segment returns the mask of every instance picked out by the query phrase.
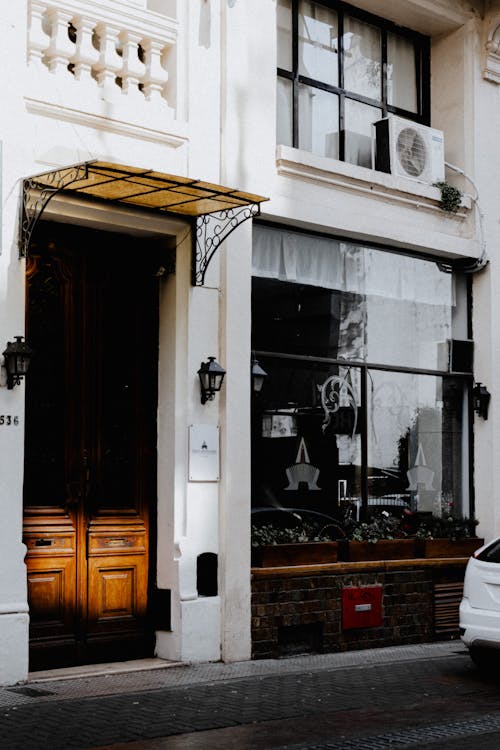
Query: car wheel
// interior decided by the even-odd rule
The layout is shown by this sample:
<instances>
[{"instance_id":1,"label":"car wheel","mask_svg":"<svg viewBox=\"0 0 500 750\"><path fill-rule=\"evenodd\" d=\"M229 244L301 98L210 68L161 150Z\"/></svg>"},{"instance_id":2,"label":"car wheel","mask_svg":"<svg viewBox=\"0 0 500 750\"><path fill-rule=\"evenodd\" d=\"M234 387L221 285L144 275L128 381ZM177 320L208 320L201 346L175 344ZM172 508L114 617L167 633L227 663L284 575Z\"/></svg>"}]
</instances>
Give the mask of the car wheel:
<instances>
[{"instance_id":1,"label":"car wheel","mask_svg":"<svg viewBox=\"0 0 500 750\"><path fill-rule=\"evenodd\" d=\"M495 671L496 674L500 663L500 651L494 649L479 647L470 647L469 652L471 659L481 672L488 673Z\"/></svg>"}]
</instances>

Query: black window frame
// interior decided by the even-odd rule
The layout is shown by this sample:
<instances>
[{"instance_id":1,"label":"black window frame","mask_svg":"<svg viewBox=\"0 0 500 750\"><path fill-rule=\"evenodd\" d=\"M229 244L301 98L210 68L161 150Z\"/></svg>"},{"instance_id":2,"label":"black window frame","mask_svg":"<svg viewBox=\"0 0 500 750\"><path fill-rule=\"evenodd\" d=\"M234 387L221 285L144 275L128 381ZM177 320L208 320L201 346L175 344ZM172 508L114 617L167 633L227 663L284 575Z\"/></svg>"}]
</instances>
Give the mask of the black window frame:
<instances>
[{"instance_id":1,"label":"black window frame","mask_svg":"<svg viewBox=\"0 0 500 750\"><path fill-rule=\"evenodd\" d=\"M345 100L352 100L381 109L383 119L392 113L423 125L430 125L430 38L426 36L338 0L313 0L316 4L336 12L338 19L338 37L339 41L338 56L338 87L299 74L299 42L298 25L300 0L291 0L292 10L292 71L277 67L277 77L292 82L292 147L299 148L299 85L305 85L337 95L339 99L339 161L345 161ZM344 75L344 52L343 48L344 20L347 15L374 26L381 32L381 84L382 100L377 100L343 89ZM387 35L391 32L409 38L414 42L416 68L417 112L412 112L389 104L387 100Z\"/></svg>"}]
</instances>

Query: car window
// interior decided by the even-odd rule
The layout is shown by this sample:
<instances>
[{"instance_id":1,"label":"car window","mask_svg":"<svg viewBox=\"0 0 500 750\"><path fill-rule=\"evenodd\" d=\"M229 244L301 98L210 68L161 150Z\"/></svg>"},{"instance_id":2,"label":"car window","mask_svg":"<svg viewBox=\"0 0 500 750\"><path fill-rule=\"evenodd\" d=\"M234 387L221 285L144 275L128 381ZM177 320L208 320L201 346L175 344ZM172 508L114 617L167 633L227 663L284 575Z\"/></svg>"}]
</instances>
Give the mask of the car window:
<instances>
[{"instance_id":1,"label":"car window","mask_svg":"<svg viewBox=\"0 0 500 750\"><path fill-rule=\"evenodd\" d=\"M494 542L485 549L479 554L477 555L477 559L488 562L495 563L500 563L500 539Z\"/></svg>"}]
</instances>

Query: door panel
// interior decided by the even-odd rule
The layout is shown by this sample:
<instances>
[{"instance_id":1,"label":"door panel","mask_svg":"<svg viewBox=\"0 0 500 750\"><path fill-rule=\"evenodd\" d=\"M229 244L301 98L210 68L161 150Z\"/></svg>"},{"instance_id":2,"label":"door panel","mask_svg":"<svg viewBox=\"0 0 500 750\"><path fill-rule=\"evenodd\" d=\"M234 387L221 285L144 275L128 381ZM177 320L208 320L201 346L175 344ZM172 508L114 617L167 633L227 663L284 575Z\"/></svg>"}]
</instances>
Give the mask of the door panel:
<instances>
[{"instance_id":1,"label":"door panel","mask_svg":"<svg viewBox=\"0 0 500 750\"><path fill-rule=\"evenodd\" d=\"M28 581L28 596L31 601L36 602L36 606L30 613L30 622L33 632L40 636L48 634L47 632L70 633L72 629L75 604L74 599L66 593L69 588L70 592L74 587L68 584L75 576L74 560L68 557L50 558L30 558Z\"/></svg>"},{"instance_id":2,"label":"door panel","mask_svg":"<svg viewBox=\"0 0 500 750\"><path fill-rule=\"evenodd\" d=\"M146 615L146 591L147 579L144 579L145 571L142 561L137 556L117 557L95 558L89 560L89 632L98 632L108 629L111 619L116 630L125 631Z\"/></svg>"},{"instance_id":3,"label":"door panel","mask_svg":"<svg viewBox=\"0 0 500 750\"><path fill-rule=\"evenodd\" d=\"M27 387L26 410L25 508L24 523L29 586L31 669L149 655L152 648L152 633L148 618L149 562L151 558L149 520L155 508L156 467L157 283L154 273L154 252L143 252L138 260L136 241L119 235L45 224L30 255L27 271L27 336L35 351Z\"/></svg>"}]
</instances>

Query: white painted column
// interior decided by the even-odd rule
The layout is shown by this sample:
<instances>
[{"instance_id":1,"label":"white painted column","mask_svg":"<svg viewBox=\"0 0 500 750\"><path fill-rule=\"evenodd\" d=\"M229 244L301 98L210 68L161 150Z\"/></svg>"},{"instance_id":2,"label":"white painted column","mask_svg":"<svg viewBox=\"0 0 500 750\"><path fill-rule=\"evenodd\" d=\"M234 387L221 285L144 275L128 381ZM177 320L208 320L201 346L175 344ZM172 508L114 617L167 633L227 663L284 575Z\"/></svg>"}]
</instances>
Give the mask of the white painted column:
<instances>
[{"instance_id":1,"label":"white painted column","mask_svg":"<svg viewBox=\"0 0 500 750\"><path fill-rule=\"evenodd\" d=\"M25 381L9 391L7 387L5 368L0 367L0 413L4 418L0 427L0 506L2 510L2 522L0 526L0 685L9 685L26 679L28 670L28 626L29 622L27 598L26 570L24 562L26 548L22 541L24 434L24 399ZM12 341L16 335L24 335L24 295L25 263L17 257L17 247L15 235L19 190L13 190L10 199L5 202L3 214L3 252L0 256L0 361L3 365L2 353L8 341Z\"/></svg>"},{"instance_id":2,"label":"white painted column","mask_svg":"<svg viewBox=\"0 0 500 750\"><path fill-rule=\"evenodd\" d=\"M252 224L250 219L232 233L221 246L221 349L227 372L225 385L221 400L221 457L223 470L220 491L220 536L219 581L222 594L222 659L227 662L250 659L251 652L250 623L250 533L251 481L250 466L251 453L250 432L250 394L251 278L251 252Z\"/></svg>"},{"instance_id":3,"label":"white painted column","mask_svg":"<svg viewBox=\"0 0 500 750\"><path fill-rule=\"evenodd\" d=\"M184 238L177 249L176 275L166 281L163 289L160 318L160 360L158 434L158 586L171 591L171 630L157 633L156 654L162 658L194 662L218 661L221 654L221 596L200 596L197 587L197 557L204 552L219 554L219 499L220 481L189 481L188 431L190 424L218 425L220 421L220 395L202 406L200 399L200 387L197 372L202 361L213 355L223 364L219 341L219 295L217 267L214 259L205 287L190 287L191 239L184 230Z\"/></svg>"}]
</instances>

